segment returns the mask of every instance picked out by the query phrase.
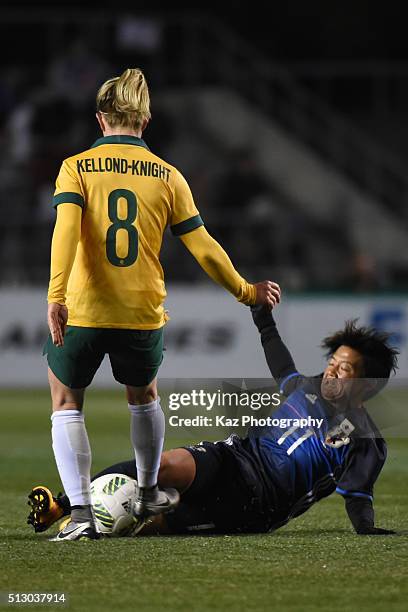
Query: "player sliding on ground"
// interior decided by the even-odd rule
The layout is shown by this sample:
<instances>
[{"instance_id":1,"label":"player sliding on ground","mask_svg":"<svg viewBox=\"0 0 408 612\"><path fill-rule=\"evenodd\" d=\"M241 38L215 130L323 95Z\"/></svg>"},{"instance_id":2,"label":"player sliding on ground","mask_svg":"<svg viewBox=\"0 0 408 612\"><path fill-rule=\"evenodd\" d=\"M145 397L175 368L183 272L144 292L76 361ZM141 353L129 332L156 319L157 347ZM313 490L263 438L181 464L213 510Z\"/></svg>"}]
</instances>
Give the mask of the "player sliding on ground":
<instances>
[{"instance_id":1,"label":"player sliding on ground","mask_svg":"<svg viewBox=\"0 0 408 612\"><path fill-rule=\"evenodd\" d=\"M135 451L138 494L132 511L139 517L153 515L174 507L180 498L176 489L160 490L156 484L166 425L157 394L157 374L163 355L163 329L166 319L163 302L166 295L162 268L159 259L163 235L167 226L178 236L210 277L234 295L238 301L248 305L261 304L272 306L279 301L280 288L269 280L251 285L238 274L223 249L206 231L187 183L178 170L152 153L141 137L150 119L149 91L144 76L139 69L128 69L123 74L104 83L96 96L97 119L103 134L88 150L65 160L57 177L54 204L57 209L57 218L52 241L50 285L48 295L48 320L50 335L44 350L48 357L49 379L53 405L52 426L53 449L60 477L71 504L71 521L53 540L59 541L98 537L92 514L90 491L91 452L82 412L85 388L90 384L105 355L108 354L115 379L126 386L131 422L131 440Z\"/></svg>"},{"instance_id":2,"label":"player sliding on ground","mask_svg":"<svg viewBox=\"0 0 408 612\"><path fill-rule=\"evenodd\" d=\"M357 534L384 535L396 532L374 527L373 487L386 459L386 444L363 406L363 401L377 393L387 383L391 372L396 369L397 351L388 345L386 334L348 322L343 329L326 338L322 345L328 353L328 362L324 373L309 379L298 373L290 353L281 339L270 311L264 307L252 308L255 323L259 330L268 366L286 398L273 416L277 419L297 419L313 417L323 423L319 429L295 426L284 430L274 427L250 430L248 437L241 438L233 434L227 440L215 443L208 442L163 452L158 480L161 486L177 488L182 500L172 512L155 517L141 528L141 534L263 532L276 529L307 510L316 502L336 491L344 497L347 512ZM71 512L67 495L55 499L46 487L35 487L29 497L32 508L28 521L38 531L43 531L63 516ZM111 466L99 474L120 473L137 478L133 460Z\"/></svg>"}]
</instances>

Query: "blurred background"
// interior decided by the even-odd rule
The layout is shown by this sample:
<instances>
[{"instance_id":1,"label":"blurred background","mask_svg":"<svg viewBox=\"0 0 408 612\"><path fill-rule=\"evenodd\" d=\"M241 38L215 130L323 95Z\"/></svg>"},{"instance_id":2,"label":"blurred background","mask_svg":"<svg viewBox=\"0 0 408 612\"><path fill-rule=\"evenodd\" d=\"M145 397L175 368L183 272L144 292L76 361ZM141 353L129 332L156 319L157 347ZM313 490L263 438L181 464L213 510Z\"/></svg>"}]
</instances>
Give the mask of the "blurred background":
<instances>
[{"instance_id":1,"label":"blurred background","mask_svg":"<svg viewBox=\"0 0 408 612\"><path fill-rule=\"evenodd\" d=\"M312 371L323 364L318 346L321 337L352 317L391 331L402 352L399 377L407 375L408 296L408 46L401 1L376 9L366 2L340 3L287 1L262 8L236 7L229 12L220 9L185 11L144 4L116 10L103 3L96 9L74 3L3 3L0 24L1 57L0 62L0 205L3 212L0 218L0 385L45 383L44 368L39 355L45 336L45 299L49 270L49 252L55 212L51 205L55 179L63 159L89 147L99 135L94 117L96 92L101 83L131 65L143 68L151 90L152 120L144 135L152 151L180 169L189 182L206 227L223 246L242 275L254 282L268 277L281 283L286 299L276 314L282 331L304 370ZM248 312L212 284L178 240L167 235L164 242L162 260L166 275L171 319L167 335L168 353L162 370L164 376L262 376L268 374ZM100 379L112 381L108 371Z\"/></svg>"},{"instance_id":2,"label":"blurred background","mask_svg":"<svg viewBox=\"0 0 408 612\"><path fill-rule=\"evenodd\" d=\"M388 387L367 407L390 444L386 466L374 493L377 524L407 534L408 410L408 47L406 3L326 0L217 3L210 9L190 2L188 11L173 2L161 6L152 2L79 2L0 1L0 337L0 525L0 592L67 592L70 611L119 609L124 610L272 610L340 610L404 610L403 535L389 544L348 538L350 526L339 498L320 505L272 540L236 538L188 538L139 540L136 556L112 542L91 551L78 577L78 553L56 557L28 532L26 496L33 485L46 484L55 492L62 490L51 449L46 360L40 356L47 336L46 318L50 244L55 217L52 201L55 179L63 159L86 149L100 136L95 119L95 94L101 83L129 67L143 68L151 90L152 120L144 135L149 148L185 174L208 230L221 242L241 274L253 283L268 278L280 282L285 297L275 312L280 331L302 373L315 374L324 368L320 339L343 326L348 317L389 331L401 354L395 389ZM271 378L249 310L211 282L176 237L166 231L162 255L171 318L165 330L166 354L158 376L161 404L168 416L168 392L203 388L231 390L223 381L233 378L237 387L261 388L247 379ZM132 456L126 401L105 360L86 396L86 420L92 448L93 472ZM173 427L167 421L166 444L171 447L202 440L202 428ZM221 437L215 427L205 438ZM302 598L299 604L299 574L302 579ZM341 571L341 593L336 585Z\"/></svg>"}]
</instances>

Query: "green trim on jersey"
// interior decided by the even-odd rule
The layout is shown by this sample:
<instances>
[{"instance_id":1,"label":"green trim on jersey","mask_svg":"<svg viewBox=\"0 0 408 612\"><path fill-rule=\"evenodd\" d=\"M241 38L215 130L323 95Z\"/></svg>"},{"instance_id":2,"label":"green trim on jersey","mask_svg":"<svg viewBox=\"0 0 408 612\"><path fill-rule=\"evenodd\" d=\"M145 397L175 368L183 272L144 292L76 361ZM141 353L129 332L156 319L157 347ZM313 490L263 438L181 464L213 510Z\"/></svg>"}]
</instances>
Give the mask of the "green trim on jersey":
<instances>
[{"instance_id":1,"label":"green trim on jersey","mask_svg":"<svg viewBox=\"0 0 408 612\"><path fill-rule=\"evenodd\" d=\"M171 231L174 236L179 236L188 233L205 224L202 220L200 214L195 216L181 222L171 226Z\"/></svg>"},{"instance_id":2,"label":"green trim on jersey","mask_svg":"<svg viewBox=\"0 0 408 612\"><path fill-rule=\"evenodd\" d=\"M82 209L84 206L84 199L82 195L77 193L71 192L64 192L59 194L58 194L53 197L53 207L57 207L59 204L66 203L70 203L79 205Z\"/></svg>"},{"instance_id":3,"label":"green trim on jersey","mask_svg":"<svg viewBox=\"0 0 408 612\"><path fill-rule=\"evenodd\" d=\"M112 136L107 136L99 138L95 142L90 148L94 148L101 145L110 144L125 144L139 146L143 147L149 150L147 145L143 139L134 136L126 135L110 135Z\"/></svg>"}]
</instances>

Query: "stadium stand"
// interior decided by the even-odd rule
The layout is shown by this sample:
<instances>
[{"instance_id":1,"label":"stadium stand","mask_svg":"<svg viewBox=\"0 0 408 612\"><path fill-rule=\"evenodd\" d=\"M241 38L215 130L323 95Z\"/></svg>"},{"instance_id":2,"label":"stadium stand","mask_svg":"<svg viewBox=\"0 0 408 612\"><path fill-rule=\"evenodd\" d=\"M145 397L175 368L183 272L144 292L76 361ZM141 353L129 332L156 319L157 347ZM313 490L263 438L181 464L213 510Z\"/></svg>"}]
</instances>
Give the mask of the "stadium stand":
<instances>
[{"instance_id":1,"label":"stadium stand","mask_svg":"<svg viewBox=\"0 0 408 612\"><path fill-rule=\"evenodd\" d=\"M294 65L290 68L272 62L232 31L213 19L194 17L148 17L97 15L82 12L4 11L0 31L5 45L17 27L31 49L28 58L17 50L12 63L0 68L0 143L9 153L0 159L0 202L10 213L0 219L1 285L43 285L47 283L49 243L54 217L51 201L53 183L62 159L92 143L99 135L92 121L96 85L128 65L141 65L149 78L154 100L153 119L144 136L152 150L180 168L189 180L202 215L216 237L226 246L240 270L252 278L272 275L294 291L321 290L373 291L406 289L408 285L406 202L408 191L402 148L391 151L383 137L374 142L355 122L363 116L349 101L351 121L334 108L333 96L323 94L313 67ZM168 237L162 257L169 281L205 282L205 277L193 261L178 266L183 247ZM34 41L47 33L45 44L37 46Z\"/></svg>"}]
</instances>

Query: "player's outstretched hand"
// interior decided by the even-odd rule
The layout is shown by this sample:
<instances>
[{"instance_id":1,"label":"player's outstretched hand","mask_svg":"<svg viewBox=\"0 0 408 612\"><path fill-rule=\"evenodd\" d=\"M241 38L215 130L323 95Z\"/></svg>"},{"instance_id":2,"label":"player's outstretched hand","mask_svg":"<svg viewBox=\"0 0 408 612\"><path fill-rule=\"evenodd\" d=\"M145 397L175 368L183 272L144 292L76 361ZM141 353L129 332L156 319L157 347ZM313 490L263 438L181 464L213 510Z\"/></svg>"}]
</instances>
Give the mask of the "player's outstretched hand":
<instances>
[{"instance_id":1,"label":"player's outstretched hand","mask_svg":"<svg viewBox=\"0 0 408 612\"><path fill-rule=\"evenodd\" d=\"M268 280L256 283L255 282L256 292L256 305L264 305L270 308L272 308L280 302L281 294L280 286L276 283Z\"/></svg>"},{"instance_id":2,"label":"player's outstretched hand","mask_svg":"<svg viewBox=\"0 0 408 612\"><path fill-rule=\"evenodd\" d=\"M357 533L360 535L394 535L398 532L381 528L371 527L364 527L359 529Z\"/></svg>"},{"instance_id":3,"label":"player's outstretched hand","mask_svg":"<svg viewBox=\"0 0 408 612\"><path fill-rule=\"evenodd\" d=\"M55 345L59 347L63 346L64 340L65 330L68 318L68 311L66 306L58 303L49 303L48 306L48 313L47 320L53 343Z\"/></svg>"}]
</instances>

